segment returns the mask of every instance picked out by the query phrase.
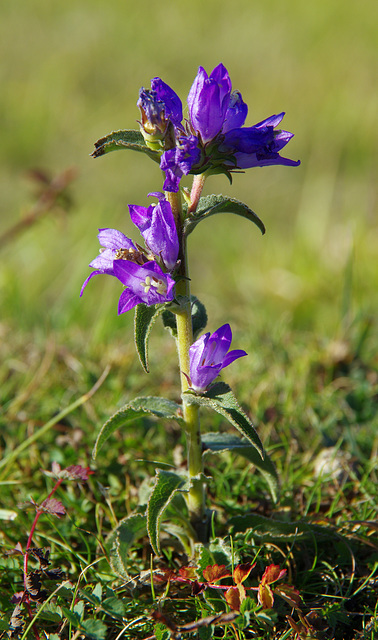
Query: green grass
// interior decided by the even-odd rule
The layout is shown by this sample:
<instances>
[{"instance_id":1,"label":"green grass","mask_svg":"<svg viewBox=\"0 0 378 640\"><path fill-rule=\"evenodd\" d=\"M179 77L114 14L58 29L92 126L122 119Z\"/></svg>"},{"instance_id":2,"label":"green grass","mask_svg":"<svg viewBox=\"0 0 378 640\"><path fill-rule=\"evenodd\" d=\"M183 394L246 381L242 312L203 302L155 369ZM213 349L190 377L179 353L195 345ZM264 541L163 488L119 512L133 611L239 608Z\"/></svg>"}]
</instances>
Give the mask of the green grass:
<instances>
[{"instance_id":1,"label":"green grass","mask_svg":"<svg viewBox=\"0 0 378 640\"><path fill-rule=\"evenodd\" d=\"M234 5L218 0L128 6L120 1L67 0L54 2L6 0L0 7L1 97L2 142L0 146L0 236L27 213L38 199L25 173L35 167L54 175L73 165L78 174L68 191L73 202L66 212L56 208L1 247L0 278L2 309L0 328L0 509L10 511L2 522L0 540L4 553L26 543L35 513L24 506L31 498L40 503L53 488L53 481L42 473L55 461L63 467L78 463L96 470L86 484L66 483L56 493L68 513L59 520L46 514L39 521L33 544L50 549L53 567L61 567L69 584L39 613L38 631L51 637L127 638L168 637L164 620L152 621L151 611L160 611L180 625L228 609L220 593L210 589L192 598L189 585L153 585L148 575L151 549L144 538L130 552L128 569L136 584L117 577L104 557L106 538L118 521L133 511L158 461L176 465L185 458L184 443L177 426L143 418L133 428L114 434L93 464L91 454L97 432L107 418L136 395L160 395L179 401L175 344L158 324L150 340L150 375L143 374L132 343L133 314L116 317L117 283L95 278L81 300L77 295L97 249L97 227L108 226L131 232L126 203L146 204L146 193L162 188L158 167L135 154L115 154L95 160L89 157L94 141L111 130L136 126L138 89L158 74L184 97L200 64L209 70L222 60L250 108L248 125L285 109L284 127L295 133L287 154L302 161L300 169L274 167L235 176L232 186L222 177L210 178L205 192L221 192L246 202L266 222L267 234L263 237L248 221L218 216L199 226L189 240L192 290L206 305L210 330L230 321L236 346L249 353L225 377L254 423L277 469L281 482L280 502L273 504L263 478L245 460L226 454L208 457L209 505L216 513L212 556L198 556L193 564L258 562L246 584L255 587L268 564L280 564L303 599L301 614L315 626L310 637L341 640L377 639L377 386L377 228L374 166L378 149L374 73L377 32L377 5L371 0L356 3L240 0ZM252 590L243 617L230 626L215 626L214 638L294 638L287 615L301 625L298 613L276 595L273 610L262 611ZM15 606L9 598L23 588L20 555L0 555L0 632L5 631ZM227 520L250 513L273 520L308 523L308 530L295 536L230 529ZM153 568L169 567L176 572L189 561L178 547L168 546ZM109 364L111 372L90 400L69 410L95 383ZM202 412L204 430L227 429L221 417ZM51 421L52 426L13 459L12 452ZM327 451L336 462L336 474L318 475ZM207 626L183 637L211 637ZM49 581L46 588L51 595L57 584Z\"/></svg>"}]
</instances>

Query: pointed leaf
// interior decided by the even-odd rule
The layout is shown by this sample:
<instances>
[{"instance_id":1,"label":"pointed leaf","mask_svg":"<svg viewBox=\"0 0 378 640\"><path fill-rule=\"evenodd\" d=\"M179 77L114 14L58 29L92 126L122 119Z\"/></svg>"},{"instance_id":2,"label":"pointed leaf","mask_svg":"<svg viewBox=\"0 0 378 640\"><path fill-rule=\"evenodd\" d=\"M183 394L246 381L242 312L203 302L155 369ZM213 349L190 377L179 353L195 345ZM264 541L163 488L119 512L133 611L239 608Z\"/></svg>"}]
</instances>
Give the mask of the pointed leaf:
<instances>
[{"instance_id":1,"label":"pointed leaf","mask_svg":"<svg viewBox=\"0 0 378 640\"><path fill-rule=\"evenodd\" d=\"M209 407L225 417L239 432L241 432L259 453L262 459L264 458L263 446L255 430L251 421L238 404L234 395L230 387L223 382L219 382L210 387L204 395L198 395L190 391L183 394L184 400L189 404L195 404L201 406Z\"/></svg>"},{"instance_id":2,"label":"pointed leaf","mask_svg":"<svg viewBox=\"0 0 378 640\"><path fill-rule=\"evenodd\" d=\"M184 225L184 230L187 236L192 232L199 222L215 214L222 213L232 213L245 218L256 224L262 233L265 234L265 226L258 216L245 204L235 199L220 195L211 195L200 198L196 212L190 214L186 217Z\"/></svg>"},{"instance_id":3,"label":"pointed leaf","mask_svg":"<svg viewBox=\"0 0 378 640\"><path fill-rule=\"evenodd\" d=\"M300 521L296 522L288 522L275 520L256 514L248 514L244 516L234 516L227 522L231 529L231 533L244 532L250 529L253 530L254 536L267 542L272 541L279 540L283 538L288 541L310 539L322 536L331 539L335 538L336 534L332 532L332 529L319 526Z\"/></svg>"},{"instance_id":4,"label":"pointed leaf","mask_svg":"<svg viewBox=\"0 0 378 640\"><path fill-rule=\"evenodd\" d=\"M112 132L95 142L95 149L91 155L96 158L112 151L124 149L134 150L140 152L146 153L151 158L158 162L160 161L160 154L157 152L150 149L147 146L141 132L136 130L121 130Z\"/></svg>"},{"instance_id":5,"label":"pointed leaf","mask_svg":"<svg viewBox=\"0 0 378 640\"><path fill-rule=\"evenodd\" d=\"M120 521L117 527L109 535L106 541L106 546L110 549L109 554L109 560L112 568L117 574L126 579L130 578L127 569L127 563L130 547L139 539L147 534L147 523L146 516L141 514L135 513Z\"/></svg>"},{"instance_id":6,"label":"pointed leaf","mask_svg":"<svg viewBox=\"0 0 378 640\"><path fill-rule=\"evenodd\" d=\"M153 396L136 398L116 412L103 426L98 434L92 454L93 458L96 458L98 451L111 434L118 428L135 421L147 414L158 418L173 419L179 423L183 423L182 410L180 405L167 399Z\"/></svg>"},{"instance_id":7,"label":"pointed leaf","mask_svg":"<svg viewBox=\"0 0 378 640\"><path fill-rule=\"evenodd\" d=\"M138 304L135 309L134 328L134 337L136 349L142 366L146 373L149 373L148 362L148 340L152 327L156 320L163 312L166 305L156 305L148 306L144 304Z\"/></svg>"},{"instance_id":8,"label":"pointed leaf","mask_svg":"<svg viewBox=\"0 0 378 640\"><path fill-rule=\"evenodd\" d=\"M271 584L281 578L287 573L286 569L281 569L280 565L270 564L265 570L263 575L261 579L261 584Z\"/></svg>"},{"instance_id":9,"label":"pointed leaf","mask_svg":"<svg viewBox=\"0 0 378 640\"><path fill-rule=\"evenodd\" d=\"M151 545L156 555L160 554L159 532L161 519L164 512L172 500L175 494L179 490L187 490L185 479L174 473L158 469L156 473L156 478L155 485L149 500L147 508L147 529Z\"/></svg>"},{"instance_id":10,"label":"pointed leaf","mask_svg":"<svg viewBox=\"0 0 378 640\"><path fill-rule=\"evenodd\" d=\"M276 502L278 498L279 482L276 470L268 454L265 451L265 456L263 460L255 448L250 445L248 440L239 438L239 436L227 433L210 432L201 435L201 439L204 446L204 451L203 455L210 453L220 453L229 450L234 452L244 457L256 466L262 473L268 485L273 500Z\"/></svg>"}]
</instances>

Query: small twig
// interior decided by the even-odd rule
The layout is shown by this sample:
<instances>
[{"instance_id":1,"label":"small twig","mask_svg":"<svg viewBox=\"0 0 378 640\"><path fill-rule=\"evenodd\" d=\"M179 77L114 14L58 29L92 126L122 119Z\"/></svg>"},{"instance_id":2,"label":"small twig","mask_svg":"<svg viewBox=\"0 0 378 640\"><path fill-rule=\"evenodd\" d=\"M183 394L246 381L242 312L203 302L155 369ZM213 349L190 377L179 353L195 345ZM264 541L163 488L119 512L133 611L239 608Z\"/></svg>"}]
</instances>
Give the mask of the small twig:
<instances>
[{"instance_id":1,"label":"small twig","mask_svg":"<svg viewBox=\"0 0 378 640\"><path fill-rule=\"evenodd\" d=\"M37 222L40 218L51 210L57 203L58 198L77 175L77 171L73 168L69 168L59 174L50 181L28 213L18 222L3 233L0 237L0 248L6 245L22 232Z\"/></svg>"}]
</instances>

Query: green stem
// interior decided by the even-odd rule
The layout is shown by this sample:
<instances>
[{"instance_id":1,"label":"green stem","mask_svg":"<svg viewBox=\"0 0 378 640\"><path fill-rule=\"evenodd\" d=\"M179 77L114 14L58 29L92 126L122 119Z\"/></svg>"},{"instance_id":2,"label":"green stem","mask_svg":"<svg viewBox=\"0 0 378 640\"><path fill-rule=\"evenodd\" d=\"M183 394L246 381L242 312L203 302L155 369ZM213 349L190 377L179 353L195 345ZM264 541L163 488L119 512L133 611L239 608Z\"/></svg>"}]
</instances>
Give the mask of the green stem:
<instances>
[{"instance_id":1,"label":"green stem","mask_svg":"<svg viewBox=\"0 0 378 640\"><path fill-rule=\"evenodd\" d=\"M178 229L179 237L181 237L179 258L181 262L179 272L180 278L176 286L176 295L185 298L176 314L177 334L177 348L178 352L182 392L188 391L189 385L190 366L189 357L189 349L193 341L191 305L190 300L190 285L187 256L186 239L182 232L182 212L181 197L179 193L166 192L166 196L171 205ZM183 415L185 423L185 431L187 443L188 473L192 485L188 495L188 506L191 524L197 533L199 540L205 539L205 496L202 476L203 472L202 447L201 442L199 412L199 406L188 404L183 397Z\"/></svg>"}]
</instances>

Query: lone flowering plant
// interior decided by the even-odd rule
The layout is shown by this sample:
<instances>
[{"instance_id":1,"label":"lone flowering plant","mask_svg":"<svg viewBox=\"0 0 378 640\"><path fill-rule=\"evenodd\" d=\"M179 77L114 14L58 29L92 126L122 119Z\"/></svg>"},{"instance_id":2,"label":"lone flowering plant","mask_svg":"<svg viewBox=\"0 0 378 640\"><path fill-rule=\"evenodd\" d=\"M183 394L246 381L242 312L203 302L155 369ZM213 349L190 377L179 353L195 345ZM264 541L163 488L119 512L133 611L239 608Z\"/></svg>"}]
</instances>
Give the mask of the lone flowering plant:
<instances>
[{"instance_id":1,"label":"lone flowering plant","mask_svg":"<svg viewBox=\"0 0 378 640\"><path fill-rule=\"evenodd\" d=\"M147 206L129 205L130 218L143 236L144 248L115 229L100 229L98 236L102 250L90 264L94 270L84 282L81 295L93 275L104 274L115 276L125 287L119 298L118 313L124 313L135 307L135 343L143 368L148 371L147 344L152 325L159 315L176 340L181 382L182 404L156 397L143 397L132 400L109 419L98 435L94 451L94 456L113 431L144 414L177 421L183 429L187 444L187 473L157 470L155 482L146 504L123 520L110 537L115 564L126 571L127 550L134 540L147 532L154 552L160 554L160 528L180 539L185 549L190 552L195 541L205 542L209 535L209 514L206 508L206 478L203 471L203 457L206 453L232 450L244 456L262 472L275 500L278 483L274 467L248 417L239 406L229 386L217 379L221 371L247 352L240 349L230 350L232 334L229 324L198 337L208 322L204 306L191 292L186 244L188 235L203 220L218 213L229 212L249 219L264 233L266 228L256 214L243 202L220 195L201 197L206 177L222 172L231 179L232 172L258 166L277 165L296 166L300 163L279 155L294 134L276 129L285 114L274 115L251 127L245 127L248 109L239 92L233 91L230 76L222 63L208 75L201 66L187 97L189 118L184 120L181 99L161 78L153 78L150 89L141 88L137 104L141 112L140 131L126 130L113 132L95 143L94 158L118 149L129 149L144 153L160 165L164 175L163 193L148 194L157 200ZM200 433L199 407L206 407L219 413L240 432L241 437L225 433ZM192 190L180 189L181 177L189 174L193 175ZM164 515L169 506L170 520L164 522Z\"/></svg>"}]
</instances>

